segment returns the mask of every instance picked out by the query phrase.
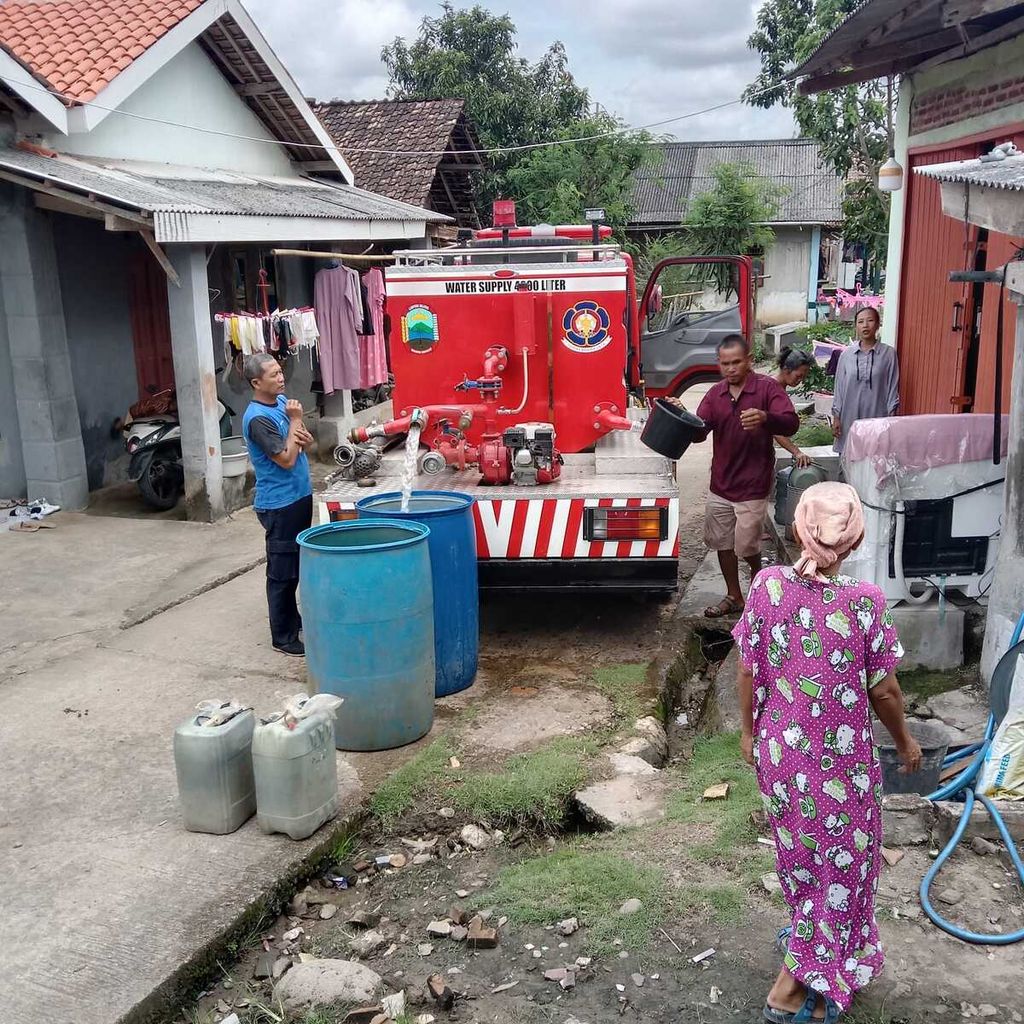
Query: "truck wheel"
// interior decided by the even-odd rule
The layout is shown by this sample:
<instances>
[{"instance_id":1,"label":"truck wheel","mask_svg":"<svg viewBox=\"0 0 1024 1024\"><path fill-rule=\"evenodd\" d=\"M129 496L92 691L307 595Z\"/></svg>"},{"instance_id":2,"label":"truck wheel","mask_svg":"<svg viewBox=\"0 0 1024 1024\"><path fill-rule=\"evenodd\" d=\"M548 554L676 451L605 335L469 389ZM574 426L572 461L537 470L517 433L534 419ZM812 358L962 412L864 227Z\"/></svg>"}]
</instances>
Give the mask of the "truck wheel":
<instances>
[{"instance_id":1,"label":"truck wheel","mask_svg":"<svg viewBox=\"0 0 1024 1024\"><path fill-rule=\"evenodd\" d=\"M163 454L157 453L138 480L139 489L144 501L153 508L162 511L173 509L176 505L183 490L182 470L175 457L171 453Z\"/></svg>"}]
</instances>

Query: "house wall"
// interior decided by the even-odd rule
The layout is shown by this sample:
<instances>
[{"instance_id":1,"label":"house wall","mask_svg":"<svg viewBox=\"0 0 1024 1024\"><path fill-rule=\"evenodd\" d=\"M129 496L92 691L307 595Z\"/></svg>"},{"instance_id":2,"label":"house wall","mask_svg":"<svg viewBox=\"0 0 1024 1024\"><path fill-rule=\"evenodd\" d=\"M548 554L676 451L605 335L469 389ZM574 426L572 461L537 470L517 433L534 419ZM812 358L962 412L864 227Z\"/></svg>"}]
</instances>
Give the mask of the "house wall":
<instances>
[{"instance_id":1,"label":"house wall","mask_svg":"<svg viewBox=\"0 0 1024 1024\"><path fill-rule=\"evenodd\" d=\"M86 460L89 490L127 479L127 456L120 436L110 437L111 426L139 397L132 335L128 285L128 260L135 238L130 235L105 231L102 223L73 216L53 215L66 334Z\"/></svg>"},{"instance_id":2,"label":"house wall","mask_svg":"<svg viewBox=\"0 0 1024 1024\"><path fill-rule=\"evenodd\" d=\"M813 232L811 226L775 227L775 241L765 254L765 272L767 279L758 293L757 316L761 325L770 326L795 321L804 321L807 317L808 288Z\"/></svg>"},{"instance_id":3,"label":"house wall","mask_svg":"<svg viewBox=\"0 0 1024 1024\"><path fill-rule=\"evenodd\" d=\"M252 174L289 175L296 173L281 145L269 144L274 138L239 97L197 43L192 43L121 104L122 111L156 120L148 121L113 113L89 133L66 136L53 135L48 143L62 152L88 156L233 170ZM242 141L219 134L200 134L190 129L170 127L159 120L211 129L216 132L265 139L268 143Z\"/></svg>"},{"instance_id":4,"label":"house wall","mask_svg":"<svg viewBox=\"0 0 1024 1024\"><path fill-rule=\"evenodd\" d=\"M913 173L913 166L974 158L996 142L1019 136L1024 113L1024 36L1002 45L909 78L902 83L896 122L896 155L906 172L904 187L893 196L890 225L885 314L882 341L899 345L904 369L903 408L910 413L950 412L950 398L963 393L968 334L952 332L952 303L966 299L966 290L948 283L948 270L965 265L967 231L954 235L957 225L942 214L938 185ZM993 374L996 296L986 294L982 315L982 338L973 411L982 413L992 407L990 380ZM1013 253L1011 240L993 234L989 244L989 265L997 265ZM1009 392L1009 355L1007 351L1006 388ZM969 308L963 321L971 321Z\"/></svg>"}]
</instances>

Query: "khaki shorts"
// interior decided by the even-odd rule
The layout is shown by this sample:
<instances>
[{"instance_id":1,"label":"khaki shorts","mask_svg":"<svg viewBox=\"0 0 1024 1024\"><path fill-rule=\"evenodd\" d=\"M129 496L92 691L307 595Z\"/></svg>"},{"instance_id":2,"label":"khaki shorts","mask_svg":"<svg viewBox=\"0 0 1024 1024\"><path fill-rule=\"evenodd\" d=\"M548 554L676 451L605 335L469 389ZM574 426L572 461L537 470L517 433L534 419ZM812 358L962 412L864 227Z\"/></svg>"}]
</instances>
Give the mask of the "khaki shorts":
<instances>
[{"instance_id":1,"label":"khaki shorts","mask_svg":"<svg viewBox=\"0 0 1024 1024\"><path fill-rule=\"evenodd\" d=\"M706 505L704 532L704 540L708 548L715 551L732 550L740 558L749 558L760 554L768 498L733 503L713 493L709 493Z\"/></svg>"}]
</instances>

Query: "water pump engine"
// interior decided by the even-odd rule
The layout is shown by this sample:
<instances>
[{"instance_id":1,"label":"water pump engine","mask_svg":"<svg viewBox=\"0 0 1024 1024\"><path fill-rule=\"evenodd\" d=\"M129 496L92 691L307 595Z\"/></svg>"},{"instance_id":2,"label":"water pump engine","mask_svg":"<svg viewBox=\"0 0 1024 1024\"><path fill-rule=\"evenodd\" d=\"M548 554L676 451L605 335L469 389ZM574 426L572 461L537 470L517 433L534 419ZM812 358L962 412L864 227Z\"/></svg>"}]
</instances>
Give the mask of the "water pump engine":
<instances>
[{"instance_id":1,"label":"water pump engine","mask_svg":"<svg viewBox=\"0 0 1024 1024\"><path fill-rule=\"evenodd\" d=\"M483 479L493 484L505 484L510 483L521 486L533 486L550 483L559 477L563 463L562 456L555 447L555 431L552 423L521 423L504 431L501 438L485 442L480 448L480 467Z\"/></svg>"}]
</instances>

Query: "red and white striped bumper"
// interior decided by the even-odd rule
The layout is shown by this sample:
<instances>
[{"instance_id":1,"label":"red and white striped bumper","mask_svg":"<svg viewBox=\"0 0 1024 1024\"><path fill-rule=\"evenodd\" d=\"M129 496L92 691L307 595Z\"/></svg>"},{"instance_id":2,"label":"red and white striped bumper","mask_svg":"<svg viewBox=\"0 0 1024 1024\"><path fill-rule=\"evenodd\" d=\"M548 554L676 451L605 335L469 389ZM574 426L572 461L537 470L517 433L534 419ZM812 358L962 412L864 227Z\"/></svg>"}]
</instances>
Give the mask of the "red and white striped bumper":
<instances>
[{"instance_id":1,"label":"red and white striped bumper","mask_svg":"<svg viewBox=\"0 0 1024 1024\"><path fill-rule=\"evenodd\" d=\"M552 498L478 499L474 506L478 558L482 560L591 560L658 559L677 560L679 552L679 499L666 497L652 498L640 496L612 498ZM585 534L585 509L590 508L651 508L667 508L667 528L665 538L660 540L589 540ZM350 519L355 511L354 501L321 501L321 522Z\"/></svg>"}]
</instances>

